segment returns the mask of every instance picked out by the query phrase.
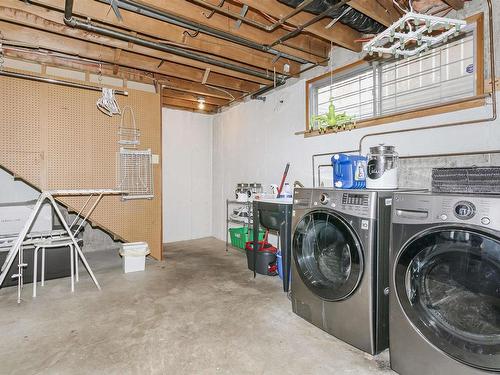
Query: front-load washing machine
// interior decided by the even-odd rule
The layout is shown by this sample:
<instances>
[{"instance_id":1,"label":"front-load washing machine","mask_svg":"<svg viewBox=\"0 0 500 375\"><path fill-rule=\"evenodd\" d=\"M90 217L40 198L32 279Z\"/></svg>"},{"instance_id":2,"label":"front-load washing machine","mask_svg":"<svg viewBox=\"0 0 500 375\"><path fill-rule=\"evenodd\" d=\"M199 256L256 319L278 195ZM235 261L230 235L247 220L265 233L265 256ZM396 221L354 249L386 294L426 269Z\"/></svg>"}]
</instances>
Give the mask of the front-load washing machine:
<instances>
[{"instance_id":1,"label":"front-load washing machine","mask_svg":"<svg viewBox=\"0 0 500 375\"><path fill-rule=\"evenodd\" d=\"M391 367L402 375L482 375L500 372L500 196L409 193L394 194L392 216L390 298L390 345Z\"/></svg>"},{"instance_id":2,"label":"front-load washing machine","mask_svg":"<svg viewBox=\"0 0 500 375\"><path fill-rule=\"evenodd\" d=\"M392 192L382 192L362 190L320 189L295 189L292 217L292 275L291 292L292 308L295 313L318 327L346 342L370 354L375 354L388 347L388 265L391 204Z\"/></svg>"}]
</instances>

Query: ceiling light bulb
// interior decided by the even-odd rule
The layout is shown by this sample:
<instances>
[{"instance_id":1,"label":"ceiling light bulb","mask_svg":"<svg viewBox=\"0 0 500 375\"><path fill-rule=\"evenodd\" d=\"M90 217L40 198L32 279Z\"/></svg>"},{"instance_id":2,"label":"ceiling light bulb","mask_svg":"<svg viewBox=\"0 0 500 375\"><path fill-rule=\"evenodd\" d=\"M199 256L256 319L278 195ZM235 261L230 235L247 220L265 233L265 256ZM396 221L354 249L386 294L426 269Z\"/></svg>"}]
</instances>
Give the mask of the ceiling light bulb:
<instances>
[{"instance_id":1,"label":"ceiling light bulb","mask_svg":"<svg viewBox=\"0 0 500 375\"><path fill-rule=\"evenodd\" d=\"M200 109L204 109L205 107L205 106L204 102L199 102L198 107Z\"/></svg>"}]
</instances>

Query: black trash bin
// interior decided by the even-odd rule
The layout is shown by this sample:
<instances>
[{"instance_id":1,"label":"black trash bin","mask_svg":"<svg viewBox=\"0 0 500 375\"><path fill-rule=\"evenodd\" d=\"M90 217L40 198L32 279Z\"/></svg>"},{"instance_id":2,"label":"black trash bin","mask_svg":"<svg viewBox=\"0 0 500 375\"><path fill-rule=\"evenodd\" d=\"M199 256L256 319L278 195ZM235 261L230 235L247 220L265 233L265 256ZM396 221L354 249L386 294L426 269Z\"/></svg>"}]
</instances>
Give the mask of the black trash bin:
<instances>
[{"instance_id":1,"label":"black trash bin","mask_svg":"<svg viewBox=\"0 0 500 375\"><path fill-rule=\"evenodd\" d=\"M273 246L266 241L259 241L259 249L256 253L257 257L255 261L256 272L263 275L267 275L274 276L277 274L276 258L277 248ZM254 261L253 240L246 243L245 249L246 251L248 269L254 272Z\"/></svg>"}]
</instances>

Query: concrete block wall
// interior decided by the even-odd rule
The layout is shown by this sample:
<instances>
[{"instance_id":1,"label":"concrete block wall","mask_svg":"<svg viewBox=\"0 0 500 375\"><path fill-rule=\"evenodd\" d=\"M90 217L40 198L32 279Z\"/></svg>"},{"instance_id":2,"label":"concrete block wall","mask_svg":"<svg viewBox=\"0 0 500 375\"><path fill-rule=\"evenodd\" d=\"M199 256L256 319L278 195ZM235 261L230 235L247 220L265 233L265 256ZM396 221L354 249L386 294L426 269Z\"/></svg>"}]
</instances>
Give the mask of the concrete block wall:
<instances>
[{"instance_id":1,"label":"concrete block wall","mask_svg":"<svg viewBox=\"0 0 500 375\"><path fill-rule=\"evenodd\" d=\"M460 156L434 157L404 159L400 161L399 175L398 182L401 187L431 189L431 174L433 168L463 167L466 166L500 166L500 153L489 153L487 154L468 155Z\"/></svg>"}]
</instances>

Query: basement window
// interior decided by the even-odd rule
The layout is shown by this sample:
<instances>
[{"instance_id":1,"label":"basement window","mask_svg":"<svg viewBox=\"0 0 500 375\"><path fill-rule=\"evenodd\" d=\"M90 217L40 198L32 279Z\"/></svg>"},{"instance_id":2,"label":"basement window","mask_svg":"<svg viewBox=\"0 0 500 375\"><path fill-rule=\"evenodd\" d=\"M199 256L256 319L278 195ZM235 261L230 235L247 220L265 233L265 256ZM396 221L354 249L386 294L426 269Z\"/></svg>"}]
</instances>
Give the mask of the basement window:
<instances>
[{"instance_id":1,"label":"basement window","mask_svg":"<svg viewBox=\"0 0 500 375\"><path fill-rule=\"evenodd\" d=\"M356 128L391 122L478 106L484 104L483 49L483 32L476 32L483 19L479 16L475 16L474 24L470 25L468 31L460 37L446 44L428 51L419 56L405 59L395 59L370 62L360 61L311 80L307 82L307 133L339 131L353 128L349 123L349 119L354 120ZM328 126L319 116L329 116L330 104L334 105L337 120Z\"/></svg>"}]
</instances>

